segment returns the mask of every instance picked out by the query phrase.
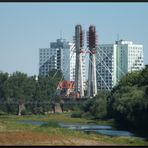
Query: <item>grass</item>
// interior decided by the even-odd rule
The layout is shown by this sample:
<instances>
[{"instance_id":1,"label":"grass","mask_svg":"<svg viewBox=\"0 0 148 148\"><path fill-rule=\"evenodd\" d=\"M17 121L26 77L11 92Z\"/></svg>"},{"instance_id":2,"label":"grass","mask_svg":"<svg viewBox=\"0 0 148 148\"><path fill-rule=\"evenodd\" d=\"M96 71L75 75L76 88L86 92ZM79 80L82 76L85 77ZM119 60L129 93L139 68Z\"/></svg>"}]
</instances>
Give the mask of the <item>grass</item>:
<instances>
[{"instance_id":1,"label":"grass","mask_svg":"<svg viewBox=\"0 0 148 148\"><path fill-rule=\"evenodd\" d=\"M46 128L50 127L51 129L51 127L55 128L59 127L58 123L54 121L49 121L51 122L48 122L44 124L41 125L41 127Z\"/></svg>"},{"instance_id":2,"label":"grass","mask_svg":"<svg viewBox=\"0 0 148 148\"><path fill-rule=\"evenodd\" d=\"M103 142L107 144L128 145L148 145L148 142L134 137L113 137L101 135L97 135L92 133L90 134L82 133L84 132L70 130L68 129L60 128L57 123L59 122L70 123L82 123L84 124L94 122L93 120L89 120L81 118L70 118L69 114L67 113L60 114L56 113L58 114L52 114L43 116L33 115L25 116L5 115L1 115L0 118L0 132L5 132L12 131L10 132L21 131L27 131L32 132L37 134L39 133L43 133L47 134L51 136L59 136L65 139L68 138L76 138L74 137L81 138L90 140L94 140L99 142ZM15 121L19 121L20 120L25 120L42 121L46 121L47 123L40 126L39 125L25 124L20 124ZM107 121L96 121L96 124L105 125L113 125L113 121L111 120Z\"/></svg>"}]
</instances>

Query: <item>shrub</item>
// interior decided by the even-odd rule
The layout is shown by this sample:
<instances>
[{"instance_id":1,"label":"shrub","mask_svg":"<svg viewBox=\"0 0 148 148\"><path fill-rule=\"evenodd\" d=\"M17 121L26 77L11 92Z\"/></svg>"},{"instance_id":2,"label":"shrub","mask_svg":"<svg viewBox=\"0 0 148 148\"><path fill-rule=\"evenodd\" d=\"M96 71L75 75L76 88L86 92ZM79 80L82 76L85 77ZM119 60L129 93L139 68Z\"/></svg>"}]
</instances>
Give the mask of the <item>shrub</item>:
<instances>
[{"instance_id":1,"label":"shrub","mask_svg":"<svg viewBox=\"0 0 148 148\"><path fill-rule=\"evenodd\" d=\"M82 114L82 112L80 111L76 111L72 113L71 116L73 118L81 118Z\"/></svg>"},{"instance_id":2,"label":"shrub","mask_svg":"<svg viewBox=\"0 0 148 148\"><path fill-rule=\"evenodd\" d=\"M55 127L53 128L59 127L58 123L53 121L49 121L51 122L48 122L44 124L41 125L41 127Z\"/></svg>"},{"instance_id":3,"label":"shrub","mask_svg":"<svg viewBox=\"0 0 148 148\"><path fill-rule=\"evenodd\" d=\"M6 115L9 114L3 111L0 111L0 115Z\"/></svg>"}]
</instances>

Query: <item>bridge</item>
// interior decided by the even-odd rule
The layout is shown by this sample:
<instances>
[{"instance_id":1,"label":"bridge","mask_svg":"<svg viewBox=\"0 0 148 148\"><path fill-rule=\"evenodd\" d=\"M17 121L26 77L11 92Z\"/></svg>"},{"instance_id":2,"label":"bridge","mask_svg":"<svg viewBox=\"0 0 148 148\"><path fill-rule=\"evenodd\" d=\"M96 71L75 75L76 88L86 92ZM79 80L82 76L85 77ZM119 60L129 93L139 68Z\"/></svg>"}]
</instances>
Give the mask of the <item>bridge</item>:
<instances>
[{"instance_id":1,"label":"bridge","mask_svg":"<svg viewBox=\"0 0 148 148\"><path fill-rule=\"evenodd\" d=\"M75 46L74 44L73 49L75 48L76 57L75 66L75 81L63 81L63 75L62 77L58 84L56 92L54 92L53 98L50 100L45 102L43 101L37 104L45 104L50 105L55 107L56 105L54 104L65 105L63 106L72 105L80 105L82 104L89 99L92 98L97 95L97 85L96 74L98 74L101 79L102 83L104 83L106 89L110 91L110 86L106 85L106 81L99 72L96 67L96 63L97 59L98 61L101 66L102 69L106 71L112 76L112 72L110 67L108 65L104 60L102 56L103 55L104 55L111 61L112 61L111 57L108 56L107 53L97 46L97 40L96 29L94 25L89 26L89 29L87 33L87 49L86 47L84 51L84 33L81 25L76 25L75 28ZM83 83L84 85L83 74L82 53L86 55L88 55L88 62L89 66L88 71L88 78L87 89L85 89ZM26 102L22 103L16 102L14 103L19 105L19 113L21 113L21 111L24 107L24 105L31 104L35 102ZM54 78L58 72L58 69L53 76L52 79L54 79ZM124 74L122 70L117 66L118 69ZM70 58L70 60L72 59L73 53ZM66 93L64 95L63 91L64 92ZM117 81L119 81L118 78ZM97 57L96 55L97 52Z\"/></svg>"},{"instance_id":2,"label":"bridge","mask_svg":"<svg viewBox=\"0 0 148 148\"><path fill-rule=\"evenodd\" d=\"M94 25L89 26L89 29L87 33L87 47L84 51L84 33L81 25L76 25L75 28L75 44L73 48L75 48L76 53L75 76L75 81L68 81L66 82L62 80L62 77L58 85L55 97L56 97L57 94L62 98L65 103L73 103L73 104L82 102L88 98L92 98L97 95L97 85L96 74L98 74L101 79L102 83L104 83L105 88L110 91L111 90L111 86L108 84L106 82L103 77L100 73L98 69L96 67L96 61L98 61L102 68L106 71L112 76L112 71L109 65L105 63L104 59L103 59L102 55L104 55L111 61L112 61L111 57L100 48L97 45L97 40L96 29ZM87 90L84 89L84 84L83 86L84 80L83 81L82 62L82 53L84 53L86 57L87 53L88 55L88 62L89 66L88 71L88 77ZM66 90L64 98L62 95L64 94L58 94L59 89L62 93L63 89L65 92L65 88ZM123 72L118 66L117 67L121 72ZM118 78L117 81L119 81ZM97 52L97 57L96 55ZM71 60L72 56L70 59ZM56 74L55 72L55 74L54 77Z\"/></svg>"},{"instance_id":3,"label":"bridge","mask_svg":"<svg viewBox=\"0 0 148 148\"><path fill-rule=\"evenodd\" d=\"M99 51L109 59L112 60L105 52L97 46L97 41L96 30L95 26L89 26L89 28L87 36L87 49L84 50L84 33L82 30L82 26L80 25L76 25L75 28L75 44L73 48L75 48L76 53L75 80L74 82L64 82L63 79L63 75L57 87L57 89L53 96L52 100L48 102L40 102L43 104L48 104L51 105L51 106L59 102L56 99L59 97L63 104L66 105L76 105L83 104L88 99L92 98L97 95L97 88L96 73L97 73L106 87L106 89L110 90L110 86L107 85L106 82L99 72L96 68L96 61L98 60L102 67L112 75L112 73L110 67L105 63L103 58L100 53L97 52L98 47ZM89 60L88 77L87 90L84 89L83 82L84 84L83 76L82 67L83 69L82 62L82 53L86 54L85 55L85 57L88 53ZM58 69L53 76L53 80L56 75L58 71ZM67 91L65 93L63 96L63 89ZM25 102L25 104L31 104L31 102ZM20 107L21 109L21 105L20 103ZM97 53L97 57L96 54L96 52ZM118 65L117 68L119 68Z\"/></svg>"},{"instance_id":4,"label":"bridge","mask_svg":"<svg viewBox=\"0 0 148 148\"><path fill-rule=\"evenodd\" d=\"M63 99L64 104L81 104L89 98L94 97L97 93L96 71L96 61L95 57L96 51L96 30L95 26L90 25L87 36L88 50L84 51L84 33L81 25L76 25L75 28L75 45L76 57L75 76L75 80L74 82L70 81L63 81L62 78L58 85L57 90L55 93L55 95L52 101L55 101L56 103L56 97L60 97L62 101ZM82 53L85 53L85 57L87 52L88 55L89 53L89 63L88 78L87 91L87 95L85 92L84 85L83 74ZM65 92L64 96L63 94L63 89ZM54 77L56 74L55 72L55 74Z\"/></svg>"}]
</instances>

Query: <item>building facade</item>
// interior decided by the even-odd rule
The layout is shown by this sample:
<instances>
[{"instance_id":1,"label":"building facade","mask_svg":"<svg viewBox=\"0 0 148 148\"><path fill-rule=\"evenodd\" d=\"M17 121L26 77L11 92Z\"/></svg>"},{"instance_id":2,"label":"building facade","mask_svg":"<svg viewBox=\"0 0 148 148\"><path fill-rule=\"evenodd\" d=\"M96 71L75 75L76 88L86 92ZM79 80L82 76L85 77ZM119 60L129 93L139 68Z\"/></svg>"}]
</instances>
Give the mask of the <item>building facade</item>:
<instances>
[{"instance_id":1,"label":"building facade","mask_svg":"<svg viewBox=\"0 0 148 148\"><path fill-rule=\"evenodd\" d=\"M119 81L125 74L129 72L134 71L142 70L144 67L143 47L143 45L135 44L132 43L134 42L119 40L121 41L116 41L116 43L114 44L102 44L98 45L96 57L97 79L97 89L100 90L111 90Z\"/></svg>"},{"instance_id":2,"label":"building facade","mask_svg":"<svg viewBox=\"0 0 148 148\"><path fill-rule=\"evenodd\" d=\"M96 65L97 75L96 73L97 81L97 89L100 90L109 90L113 88L116 84L116 48L114 44L100 44L97 49L96 58Z\"/></svg>"},{"instance_id":3,"label":"building facade","mask_svg":"<svg viewBox=\"0 0 148 148\"><path fill-rule=\"evenodd\" d=\"M64 39L57 39L57 41L55 42L51 42L50 44L50 48L40 48L39 51L39 75L44 75L44 76L48 74L49 72L50 71L54 69L61 70L63 74L65 80L72 81L76 80L75 79L75 72L76 54L75 47L74 43L71 43L67 41ZM85 61L85 57L84 54L82 59L83 61L83 76L85 81L84 84L86 88L86 76Z\"/></svg>"},{"instance_id":4,"label":"building facade","mask_svg":"<svg viewBox=\"0 0 148 148\"><path fill-rule=\"evenodd\" d=\"M144 67L144 60L143 49L143 45L139 44L133 44L133 42L132 41L128 41L120 40L121 41L116 41L116 52L117 50L116 63L117 67L120 67L117 70L117 79L119 79L119 81L122 77L124 75L128 72L137 71L142 70Z\"/></svg>"},{"instance_id":5,"label":"building facade","mask_svg":"<svg viewBox=\"0 0 148 148\"><path fill-rule=\"evenodd\" d=\"M51 71L53 69L57 69L57 50L56 50L49 48L40 48L39 51L39 75L44 75L44 76L48 74L50 70Z\"/></svg>"}]
</instances>

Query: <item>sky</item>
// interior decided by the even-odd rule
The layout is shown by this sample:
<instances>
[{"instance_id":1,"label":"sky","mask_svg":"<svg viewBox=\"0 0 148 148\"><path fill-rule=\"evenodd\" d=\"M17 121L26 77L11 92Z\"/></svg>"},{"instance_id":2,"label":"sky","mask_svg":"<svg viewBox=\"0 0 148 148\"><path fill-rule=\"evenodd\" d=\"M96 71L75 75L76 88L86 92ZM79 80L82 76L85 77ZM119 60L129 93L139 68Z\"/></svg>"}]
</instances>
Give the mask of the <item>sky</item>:
<instances>
[{"instance_id":1,"label":"sky","mask_svg":"<svg viewBox=\"0 0 148 148\"><path fill-rule=\"evenodd\" d=\"M43 3L39 2L33 3L10 3L0 3L0 71L5 72L12 73L18 71L28 74L29 76L34 75L38 75L39 71L39 48L50 48L50 42L55 42L58 38L62 37L68 41L72 42L75 31L75 27L77 24L81 24L86 34L90 25L95 25L98 37L98 44L113 44L118 38L120 39L132 41L136 44L142 44L144 48L144 64L148 64L148 3L111 3L107 2L103 3L99 2L72 3L60 2L52 3L54 2Z\"/></svg>"}]
</instances>

